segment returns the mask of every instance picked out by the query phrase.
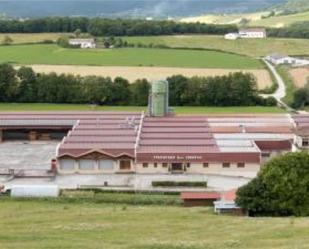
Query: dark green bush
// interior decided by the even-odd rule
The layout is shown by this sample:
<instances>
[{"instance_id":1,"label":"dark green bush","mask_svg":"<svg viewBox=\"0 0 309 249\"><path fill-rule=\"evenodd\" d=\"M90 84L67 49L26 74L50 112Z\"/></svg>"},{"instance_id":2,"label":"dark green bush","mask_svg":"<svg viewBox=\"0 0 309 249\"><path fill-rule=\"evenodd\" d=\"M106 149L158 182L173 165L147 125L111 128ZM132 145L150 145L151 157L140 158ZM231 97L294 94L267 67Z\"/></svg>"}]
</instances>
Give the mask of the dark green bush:
<instances>
[{"instance_id":1,"label":"dark green bush","mask_svg":"<svg viewBox=\"0 0 309 249\"><path fill-rule=\"evenodd\" d=\"M309 154L306 152L298 152L296 153L289 153L275 158L267 163L262 169L257 177L246 185L240 188L237 192L237 196L236 203L240 206L246 209L253 215L298 216L309 216Z\"/></svg>"}]
</instances>

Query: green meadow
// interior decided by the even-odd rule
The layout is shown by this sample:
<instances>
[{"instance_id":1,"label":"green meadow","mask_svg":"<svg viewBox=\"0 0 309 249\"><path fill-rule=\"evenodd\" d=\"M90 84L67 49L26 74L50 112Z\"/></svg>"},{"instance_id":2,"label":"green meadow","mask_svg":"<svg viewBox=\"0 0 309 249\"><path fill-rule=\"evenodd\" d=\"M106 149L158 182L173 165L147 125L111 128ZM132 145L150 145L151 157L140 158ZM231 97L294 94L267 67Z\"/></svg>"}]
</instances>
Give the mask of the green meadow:
<instances>
[{"instance_id":1,"label":"green meadow","mask_svg":"<svg viewBox=\"0 0 309 249\"><path fill-rule=\"evenodd\" d=\"M259 218L220 216L213 214L212 208L201 207L197 208L185 208L181 206L171 206L133 205L98 203L87 201L41 200L8 199L0 197L0 249L7 249L71 249L75 248L96 249L102 248L111 249L229 249L307 249L309 245L309 218Z\"/></svg>"},{"instance_id":2,"label":"green meadow","mask_svg":"<svg viewBox=\"0 0 309 249\"><path fill-rule=\"evenodd\" d=\"M240 69L258 69L263 68L263 64L259 60L243 56L221 52L211 51L181 50L183 49L158 49L136 48L108 49L72 49L62 48L53 44L34 44L30 45L20 45L0 46L0 63L7 62L15 64L40 64L63 65L90 65L113 66L151 66L174 67L199 68L217 68Z\"/></svg>"},{"instance_id":3,"label":"green meadow","mask_svg":"<svg viewBox=\"0 0 309 249\"><path fill-rule=\"evenodd\" d=\"M261 57L275 53L293 55L309 55L308 39L298 39L278 38L256 39L225 40L223 36L205 35L179 35L177 36L157 36L135 37L124 37L125 40L132 43L139 44L138 43L147 45L150 44L157 44L169 46L175 48L183 47L188 48L192 48L215 49L255 57Z\"/></svg>"}]
</instances>

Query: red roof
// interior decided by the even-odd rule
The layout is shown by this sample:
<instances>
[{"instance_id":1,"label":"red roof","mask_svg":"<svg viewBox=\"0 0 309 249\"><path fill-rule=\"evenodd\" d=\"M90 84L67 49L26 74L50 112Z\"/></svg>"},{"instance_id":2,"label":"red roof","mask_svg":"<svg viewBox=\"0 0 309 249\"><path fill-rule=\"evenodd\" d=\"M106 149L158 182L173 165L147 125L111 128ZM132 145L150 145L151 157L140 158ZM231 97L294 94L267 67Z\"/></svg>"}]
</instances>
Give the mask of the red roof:
<instances>
[{"instance_id":1,"label":"red roof","mask_svg":"<svg viewBox=\"0 0 309 249\"><path fill-rule=\"evenodd\" d=\"M206 200L213 199L220 199L220 193L216 192L182 192L181 195L181 199L186 200L195 200L208 199Z\"/></svg>"},{"instance_id":2,"label":"red roof","mask_svg":"<svg viewBox=\"0 0 309 249\"><path fill-rule=\"evenodd\" d=\"M229 201L235 201L236 197L236 195L237 189L233 189L229 191L227 191L222 193L221 198L222 200Z\"/></svg>"},{"instance_id":3,"label":"red roof","mask_svg":"<svg viewBox=\"0 0 309 249\"><path fill-rule=\"evenodd\" d=\"M292 145L291 141L287 140L283 140L281 141L255 141L256 145L260 148L259 149L263 151L268 150L276 150L280 151L283 150L287 151L292 149Z\"/></svg>"},{"instance_id":4,"label":"red roof","mask_svg":"<svg viewBox=\"0 0 309 249\"><path fill-rule=\"evenodd\" d=\"M0 112L0 125L10 124L14 120L23 125L23 120L32 121L37 125L41 123L43 128L49 126L53 120L62 120L58 124L72 123L72 126L65 128L72 129L59 147L58 156L69 155L77 157L96 151L117 157L123 154L127 154L133 157L139 162L229 162L260 163L260 152L221 152L212 133L238 133L242 131L239 126L231 127L230 121L235 120L237 123L240 119L254 123L258 120L254 127L245 126L246 132L250 132L285 133L289 132L289 120L283 115L261 115L257 114L235 115L198 115L167 117L160 118L154 117L145 117L142 122L141 133L138 132L142 118L141 113L114 112L16 112L12 113ZM283 150L291 148L291 144L286 141L269 141L259 141L255 144L264 149L272 149ZM258 117L267 117L267 119L280 118L284 121L277 122L278 126L269 121L272 125L263 127L259 126L259 122L264 118L256 119ZM309 116L294 117L304 124L309 123ZM209 122L219 122L222 127L216 126L210 127Z\"/></svg>"}]
</instances>

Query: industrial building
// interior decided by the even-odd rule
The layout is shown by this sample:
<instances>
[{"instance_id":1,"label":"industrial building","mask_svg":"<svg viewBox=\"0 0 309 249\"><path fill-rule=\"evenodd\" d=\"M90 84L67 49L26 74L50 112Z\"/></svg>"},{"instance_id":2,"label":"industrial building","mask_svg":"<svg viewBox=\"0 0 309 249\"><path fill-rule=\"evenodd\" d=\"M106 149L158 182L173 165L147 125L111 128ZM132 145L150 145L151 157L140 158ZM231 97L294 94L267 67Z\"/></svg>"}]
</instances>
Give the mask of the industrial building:
<instances>
[{"instance_id":1,"label":"industrial building","mask_svg":"<svg viewBox=\"0 0 309 249\"><path fill-rule=\"evenodd\" d=\"M301 148L309 148L309 116L303 115L291 116L287 114L221 115L188 115L176 116L168 106L168 87L166 82L162 81L152 85L149 101L149 109L148 113L108 112L26 112L0 113L0 141L23 140L60 140L54 156L53 166L58 174L114 174L118 173L133 174L200 174L254 177L266 161L276 155Z\"/></svg>"}]
</instances>

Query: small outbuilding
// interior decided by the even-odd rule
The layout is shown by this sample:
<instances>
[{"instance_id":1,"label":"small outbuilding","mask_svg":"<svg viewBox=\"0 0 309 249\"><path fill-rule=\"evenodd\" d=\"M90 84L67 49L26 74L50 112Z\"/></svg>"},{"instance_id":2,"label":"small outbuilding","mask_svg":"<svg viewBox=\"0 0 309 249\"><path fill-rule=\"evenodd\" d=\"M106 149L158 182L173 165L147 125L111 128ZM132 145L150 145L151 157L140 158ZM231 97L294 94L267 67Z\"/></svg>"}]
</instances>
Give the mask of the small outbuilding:
<instances>
[{"instance_id":1,"label":"small outbuilding","mask_svg":"<svg viewBox=\"0 0 309 249\"><path fill-rule=\"evenodd\" d=\"M73 46L81 46L79 47L85 49L88 48L96 48L96 46L95 39L91 38L87 39L71 39L69 40L69 44Z\"/></svg>"},{"instance_id":2,"label":"small outbuilding","mask_svg":"<svg viewBox=\"0 0 309 249\"><path fill-rule=\"evenodd\" d=\"M220 193L212 191L213 192L182 192L181 195L181 199L183 200L184 204L186 207L201 206L213 206L215 201L216 201L220 199Z\"/></svg>"},{"instance_id":3,"label":"small outbuilding","mask_svg":"<svg viewBox=\"0 0 309 249\"><path fill-rule=\"evenodd\" d=\"M50 197L58 197L60 192L59 187L56 185L15 185L17 186L12 186L11 191L11 196L14 197L33 197L37 198Z\"/></svg>"},{"instance_id":4,"label":"small outbuilding","mask_svg":"<svg viewBox=\"0 0 309 249\"><path fill-rule=\"evenodd\" d=\"M233 190L227 191L221 194L221 198L219 201L215 201L214 204L214 209L215 213L220 214L224 214L237 215L241 216L246 214L246 211L242 208L237 206L235 202L236 196L236 189L231 189Z\"/></svg>"},{"instance_id":5,"label":"small outbuilding","mask_svg":"<svg viewBox=\"0 0 309 249\"><path fill-rule=\"evenodd\" d=\"M223 37L227 40L235 40L241 37L240 36L238 33L229 33L227 34Z\"/></svg>"}]
</instances>

